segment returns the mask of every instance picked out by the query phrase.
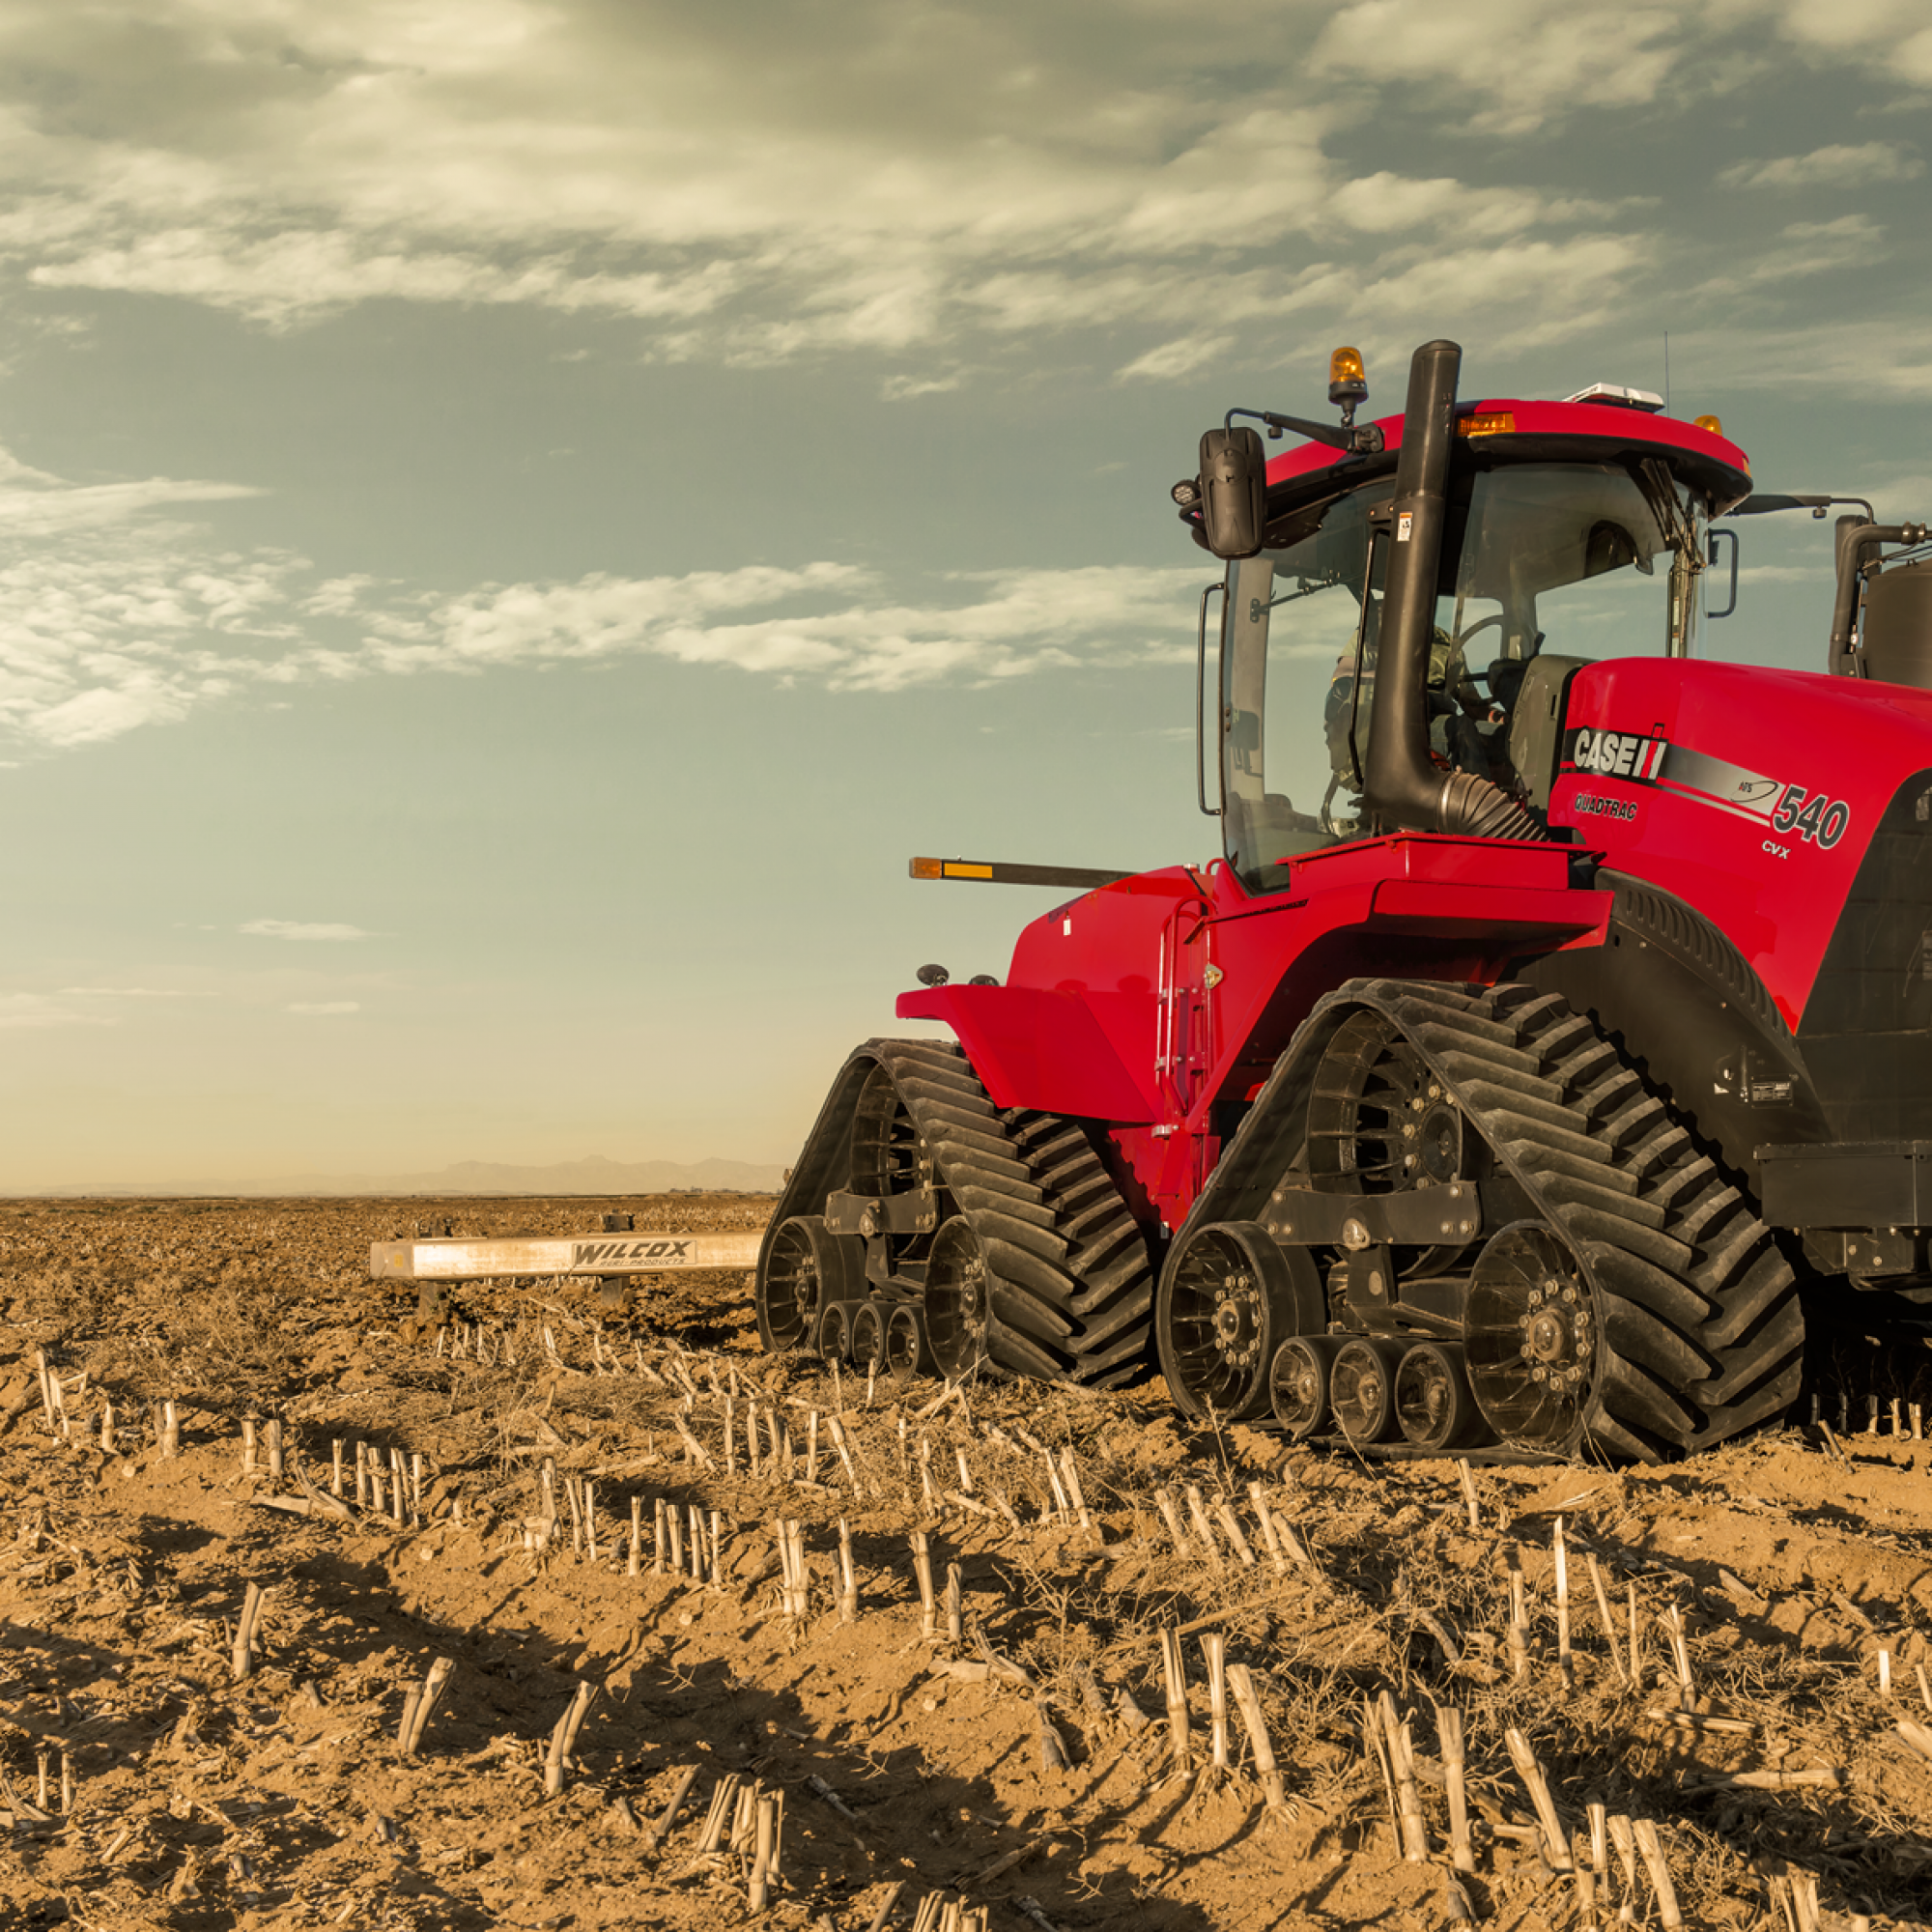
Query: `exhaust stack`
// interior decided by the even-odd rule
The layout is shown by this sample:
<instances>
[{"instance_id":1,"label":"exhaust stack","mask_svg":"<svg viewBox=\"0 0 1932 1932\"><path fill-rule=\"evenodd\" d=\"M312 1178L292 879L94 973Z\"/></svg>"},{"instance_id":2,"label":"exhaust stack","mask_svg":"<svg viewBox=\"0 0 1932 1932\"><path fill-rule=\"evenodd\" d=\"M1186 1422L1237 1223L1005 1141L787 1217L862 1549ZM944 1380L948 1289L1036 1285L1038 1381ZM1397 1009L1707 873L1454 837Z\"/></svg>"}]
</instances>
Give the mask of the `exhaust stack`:
<instances>
[{"instance_id":1,"label":"exhaust stack","mask_svg":"<svg viewBox=\"0 0 1932 1932\"><path fill-rule=\"evenodd\" d=\"M1419 347L1412 359L1393 497L1390 557L1385 582L1375 706L1364 771L1366 801L1377 815L1406 829L1486 837L1547 839L1547 831L1526 808L1476 774L1440 771L1431 757L1423 704L1441 557L1461 351L1453 341L1437 340Z\"/></svg>"}]
</instances>

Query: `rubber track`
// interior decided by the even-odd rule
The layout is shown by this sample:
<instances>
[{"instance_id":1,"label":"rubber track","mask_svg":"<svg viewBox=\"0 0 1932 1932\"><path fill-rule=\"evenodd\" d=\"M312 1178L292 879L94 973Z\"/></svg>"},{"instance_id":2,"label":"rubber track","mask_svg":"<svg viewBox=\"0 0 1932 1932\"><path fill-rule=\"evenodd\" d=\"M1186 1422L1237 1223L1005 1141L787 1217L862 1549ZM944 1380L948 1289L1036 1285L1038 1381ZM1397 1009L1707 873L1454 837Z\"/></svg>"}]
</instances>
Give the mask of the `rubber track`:
<instances>
[{"instance_id":1,"label":"rubber track","mask_svg":"<svg viewBox=\"0 0 1932 1932\"><path fill-rule=\"evenodd\" d=\"M1153 1282L1146 1239L1079 1122L1029 1109L996 1110L962 1050L947 1041L873 1039L861 1051L885 1068L934 1161L935 1180L946 1186L979 1240L995 1278L994 1308L1006 1332L994 1353L999 1365L1025 1375L1111 1387L1138 1377L1150 1356ZM822 1203L786 1203L781 1212L822 1212ZM823 1115L813 1139L840 1124Z\"/></svg>"},{"instance_id":2,"label":"rubber track","mask_svg":"<svg viewBox=\"0 0 1932 1932\"><path fill-rule=\"evenodd\" d=\"M1710 1445L1777 1416L1798 1397L1804 1325L1795 1276L1749 1200L1721 1177L1662 1101L1594 1025L1557 995L1511 982L1487 989L1403 980L1357 980L1323 998L1306 1024L1329 1033L1348 1010L1367 1007L1390 1018L1453 1093L1498 1158L1568 1239L1596 1282L1608 1351L1577 1447L1644 1463Z\"/></svg>"}]
</instances>

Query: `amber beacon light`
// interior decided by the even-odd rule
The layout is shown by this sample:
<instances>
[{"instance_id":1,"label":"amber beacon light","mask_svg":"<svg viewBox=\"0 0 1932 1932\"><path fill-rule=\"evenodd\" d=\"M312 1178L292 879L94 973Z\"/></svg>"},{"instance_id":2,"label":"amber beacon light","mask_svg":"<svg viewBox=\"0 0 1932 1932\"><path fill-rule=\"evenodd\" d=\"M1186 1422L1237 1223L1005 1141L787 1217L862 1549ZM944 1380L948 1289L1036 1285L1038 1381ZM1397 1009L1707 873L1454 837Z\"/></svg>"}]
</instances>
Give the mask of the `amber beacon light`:
<instances>
[{"instance_id":1,"label":"amber beacon light","mask_svg":"<svg viewBox=\"0 0 1932 1932\"><path fill-rule=\"evenodd\" d=\"M1350 417L1356 405L1366 400L1369 392L1363 356L1356 348L1344 346L1331 353L1328 394L1331 405L1341 406Z\"/></svg>"}]
</instances>

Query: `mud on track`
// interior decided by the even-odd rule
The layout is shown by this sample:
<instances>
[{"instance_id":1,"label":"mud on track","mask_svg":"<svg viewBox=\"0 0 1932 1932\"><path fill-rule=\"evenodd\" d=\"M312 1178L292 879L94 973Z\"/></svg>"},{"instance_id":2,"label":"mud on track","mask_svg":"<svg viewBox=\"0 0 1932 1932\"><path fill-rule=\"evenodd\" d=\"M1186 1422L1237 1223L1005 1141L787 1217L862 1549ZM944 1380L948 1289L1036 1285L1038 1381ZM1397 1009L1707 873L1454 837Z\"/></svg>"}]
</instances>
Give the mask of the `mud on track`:
<instances>
[{"instance_id":1,"label":"mud on track","mask_svg":"<svg viewBox=\"0 0 1932 1932\"><path fill-rule=\"evenodd\" d=\"M708 1928L746 1922L745 1861L694 1855L713 1790L727 1773L784 1795L781 1877L768 1918L863 1932L897 1883L899 1925L933 1892L987 1908L992 1927L1442 1927L1452 1918L1447 1804L1434 1701L1463 1713L1476 1871L1461 1883L1481 1922L1511 1929L1579 1924L1577 1880L1554 1873L1504 1734L1523 1732L1587 1864L1589 1803L1655 1823L1686 1924L1785 1927L1775 1880L1815 1881L1823 1924L1918 1922L1932 1892L1932 1766L1897 1725L1932 1722L1918 1671L1932 1672L1932 1445L1855 1435L1844 1465L1794 1431L1661 1471L1477 1467L1475 1528L1453 1463L1375 1468L1248 1431L1183 1428L1155 1385L1108 1397L1014 1384L940 1397L758 1355L744 1276L675 1277L616 1319L576 1290L471 1293L440 1341L409 1335L410 1306L365 1280L367 1244L448 1216L461 1232L593 1229L608 1206L651 1226L756 1227L769 1202L691 1196L646 1201L6 1203L0 1212L0 1925ZM325 1493L334 1439L424 1459L420 1520L289 1515L258 1500L300 1490L241 1471L241 1421L275 1417ZM1252 1668L1284 1783L1281 1814L1264 1808L1239 1714L1229 1713L1231 1770L1216 1775L1204 1637ZM1409 1723L1430 1859L1405 1861L1362 1713L1384 1690ZM724 1576L715 1586L649 1572L656 1501L720 1513ZM916 1529L960 1573L963 1641L923 1637L906 1537ZM812 1584L808 1615L782 1615L773 1522L801 1522ZM395 1742L406 1696L438 1655L455 1669L413 1759ZM1173 1767L1159 1638L1180 1629L1191 1765ZM579 1682L597 1686L558 1796L544 1795L545 1748ZM792 1475L747 1472L745 1413L784 1417ZM1574 1687L1560 1681L1550 1543L1560 1514L1569 1548ZM1613 1663L1587 1564L1595 1556L1624 1654L1635 1592L1641 1685ZM233 1629L251 1581L266 1591L252 1674L232 1676ZM1232 1509L1253 1565L1216 1521L1211 1557L1189 1523L1188 1486ZM1071 1452L1091 1522L1057 1508L1043 1451ZM844 1625L835 1605L839 1518L852 1531L860 1612ZM71 1435L48 1430L34 1360L43 1347L63 1383ZM691 1766L697 1779L662 1847L641 1835ZM589 1485L599 1553L573 1548L570 1492ZM525 1548L549 1462L556 1520L545 1550ZM1663 1615L1680 1611L1692 1683L1688 1722ZM182 1454L160 1456L147 1406L178 1404ZM1520 1668L1509 1632L1511 1564L1520 1564L1527 1630ZM644 1519L643 1576L625 1575L632 1497ZM1611 1919L1626 1891L1614 1848L1596 1901ZM1249 1484L1293 1538L1266 1548ZM1189 1545L1179 1552L1155 1499L1170 1492ZM734 1469L723 1467L724 1400L734 1387ZM811 1409L820 1416L815 1485L804 1481ZM120 1419L112 1451L98 1440L104 1398ZM1639 1861L1636 1918L1659 1922Z\"/></svg>"}]
</instances>

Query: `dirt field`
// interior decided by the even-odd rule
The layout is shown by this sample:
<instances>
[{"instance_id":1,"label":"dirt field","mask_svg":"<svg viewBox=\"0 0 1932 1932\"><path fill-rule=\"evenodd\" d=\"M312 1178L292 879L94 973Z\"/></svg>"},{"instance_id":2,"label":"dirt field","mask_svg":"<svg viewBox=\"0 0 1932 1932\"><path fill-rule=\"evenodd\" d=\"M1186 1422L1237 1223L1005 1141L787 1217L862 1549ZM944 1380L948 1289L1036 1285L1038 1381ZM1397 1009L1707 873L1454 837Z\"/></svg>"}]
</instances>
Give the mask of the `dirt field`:
<instances>
[{"instance_id":1,"label":"dirt field","mask_svg":"<svg viewBox=\"0 0 1932 1932\"><path fill-rule=\"evenodd\" d=\"M609 1206L650 1227L757 1227L769 1202L689 1196L646 1201L12 1203L0 1206L0 1769L14 1827L0 1854L0 1925L710 1928L747 1920L760 1803L780 1830L767 1918L855 1932L888 1922L1011 1928L1441 1927L1465 1915L1501 1928L1673 1921L1646 1862L1650 1828L1683 1924L1720 1927L1922 1923L1932 1892L1932 1445L1860 1433L1839 1462L1805 1429L1654 1472L1484 1465L1364 1463L1249 1431L1183 1428L1155 1384L1117 1398L1033 1386L896 1388L758 1353L745 1276L686 1277L611 1317L576 1289L471 1292L432 1336L366 1277L367 1246L434 1217L468 1233L594 1230ZM1250 1676L1280 1770L1274 1805L1233 1692L1217 1769L1209 1644ZM677 1513L689 1573L691 1510L718 1525L715 1576L655 1574L659 1502ZM1440 1709L1463 1719L1470 1870L1456 1874ZM412 1755L399 1741L408 1703L436 1658L453 1664ZM788 1605L774 1524L801 1524L809 1600ZM1162 1664L1169 1631L1184 1665L1186 1757L1179 1765ZM939 1600L924 1635L910 1533L924 1532ZM1553 1547L1560 1518L1569 1581L1570 1683L1564 1681ZM839 1521L850 1528L857 1615L840 1613ZM1591 1805L1633 1827L1608 1833L1603 1876L1592 1872ZM567 1753L551 1742L582 1685L594 1691ZM1544 1831L1524 1773L1547 1779L1556 1838ZM421 1468L395 1515L390 1456ZM176 1405L180 1453L164 1455L156 1410ZM356 1504L356 1443L384 1477ZM38 1351L45 1350L66 1420L50 1422ZM252 1646L236 1644L252 1584L262 1592ZM286 1472L268 1473L270 1420L281 1426ZM243 1471L243 1418L254 1418L259 1470ZM639 1575L628 1574L633 1502L642 1525ZM720 1787L721 1847L700 1849Z\"/></svg>"}]
</instances>

